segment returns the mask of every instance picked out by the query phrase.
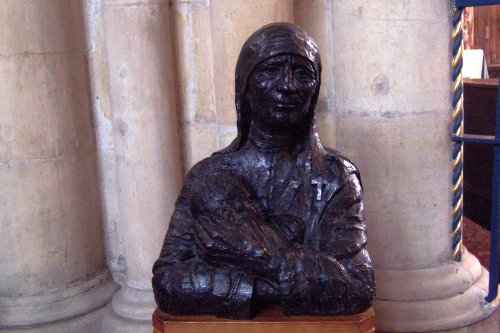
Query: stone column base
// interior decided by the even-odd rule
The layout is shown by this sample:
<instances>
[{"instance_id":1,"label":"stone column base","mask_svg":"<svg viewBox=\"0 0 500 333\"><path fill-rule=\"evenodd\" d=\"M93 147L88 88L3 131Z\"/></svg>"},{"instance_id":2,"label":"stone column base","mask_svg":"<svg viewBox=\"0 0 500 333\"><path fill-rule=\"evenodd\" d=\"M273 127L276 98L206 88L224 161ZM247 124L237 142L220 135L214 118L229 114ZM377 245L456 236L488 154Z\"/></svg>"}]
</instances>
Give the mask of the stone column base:
<instances>
[{"instance_id":1,"label":"stone column base","mask_svg":"<svg viewBox=\"0 0 500 333\"><path fill-rule=\"evenodd\" d=\"M25 332L35 331L40 332L91 332L90 328L99 329L102 320L102 308L111 301L113 295L119 287L112 279L109 271L105 270L98 274L93 279L75 285L63 290L40 295L17 297L0 297L0 332L13 332L21 329Z\"/></svg>"},{"instance_id":2,"label":"stone column base","mask_svg":"<svg viewBox=\"0 0 500 333\"><path fill-rule=\"evenodd\" d=\"M433 333L496 333L500 332L500 310L498 307L493 314L486 318L476 323L469 326L450 330L430 332Z\"/></svg>"},{"instance_id":3,"label":"stone column base","mask_svg":"<svg viewBox=\"0 0 500 333\"><path fill-rule=\"evenodd\" d=\"M70 333L87 333L102 332L102 325L106 307L94 311L82 316L70 319L42 325L19 328L6 328L4 329L0 328L0 333Z\"/></svg>"},{"instance_id":4,"label":"stone column base","mask_svg":"<svg viewBox=\"0 0 500 333\"><path fill-rule=\"evenodd\" d=\"M425 332L446 331L468 327L490 316L498 307L500 297L490 303L486 303L484 299L488 290L488 271L481 266L476 258L465 250L462 263L455 262L430 268L405 270L389 270L381 269L376 271L376 278L380 283L380 288L377 292L377 298L375 302L375 309L377 314L376 331L391 332ZM498 326L489 330L482 329L484 333L498 333Z\"/></svg>"},{"instance_id":5,"label":"stone column base","mask_svg":"<svg viewBox=\"0 0 500 333\"><path fill-rule=\"evenodd\" d=\"M152 316L153 312L156 307L152 290L140 290L124 286L113 298L112 302L106 309L103 322L103 327L101 332L106 333L150 333L152 330Z\"/></svg>"}]
</instances>

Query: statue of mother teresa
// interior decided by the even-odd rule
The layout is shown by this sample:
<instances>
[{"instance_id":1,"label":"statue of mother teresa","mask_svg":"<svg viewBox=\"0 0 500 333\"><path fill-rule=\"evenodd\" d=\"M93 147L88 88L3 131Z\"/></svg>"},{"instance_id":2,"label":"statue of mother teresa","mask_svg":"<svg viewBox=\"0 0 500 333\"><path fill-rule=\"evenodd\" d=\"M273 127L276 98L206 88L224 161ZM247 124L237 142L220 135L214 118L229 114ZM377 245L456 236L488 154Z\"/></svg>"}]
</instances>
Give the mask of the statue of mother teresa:
<instances>
[{"instance_id":1,"label":"statue of mother teresa","mask_svg":"<svg viewBox=\"0 0 500 333\"><path fill-rule=\"evenodd\" d=\"M362 187L358 169L338 152L322 146L316 128L315 107L320 89L321 63L318 48L310 35L299 27L289 23L273 23L263 27L250 36L243 46L236 65L235 98L238 134L229 146L198 163L189 171L175 207L160 255L153 268L153 287L156 301L162 311L174 314L205 314L238 319L250 318L267 306L280 307L285 315L335 315L360 313L371 306L375 290L374 273L366 245ZM231 187L233 177L242 181Z\"/></svg>"}]
</instances>

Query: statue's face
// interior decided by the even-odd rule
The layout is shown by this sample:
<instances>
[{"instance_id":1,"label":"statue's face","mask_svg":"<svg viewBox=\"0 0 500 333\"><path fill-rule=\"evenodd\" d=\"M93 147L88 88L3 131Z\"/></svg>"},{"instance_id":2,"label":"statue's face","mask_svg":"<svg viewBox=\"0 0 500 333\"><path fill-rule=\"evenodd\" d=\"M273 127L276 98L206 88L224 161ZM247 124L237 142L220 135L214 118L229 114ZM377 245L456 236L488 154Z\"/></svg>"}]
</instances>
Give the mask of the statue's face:
<instances>
[{"instance_id":1,"label":"statue's face","mask_svg":"<svg viewBox=\"0 0 500 333\"><path fill-rule=\"evenodd\" d=\"M252 111L252 118L255 123L262 125L265 129L280 128L292 128L300 124L308 114L311 100L316 90L317 82L312 62L300 56L294 55L278 55L265 60L258 65L254 70L248 82L248 89L245 95L245 98Z\"/></svg>"}]
</instances>

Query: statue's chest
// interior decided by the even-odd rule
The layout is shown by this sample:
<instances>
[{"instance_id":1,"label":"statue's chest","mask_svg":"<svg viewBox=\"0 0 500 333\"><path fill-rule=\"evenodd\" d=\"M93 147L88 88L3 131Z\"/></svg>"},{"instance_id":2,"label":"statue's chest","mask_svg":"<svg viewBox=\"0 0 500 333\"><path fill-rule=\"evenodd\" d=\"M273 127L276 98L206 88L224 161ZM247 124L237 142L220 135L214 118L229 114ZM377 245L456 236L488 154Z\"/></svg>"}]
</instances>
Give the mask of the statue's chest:
<instances>
[{"instance_id":1,"label":"statue's chest","mask_svg":"<svg viewBox=\"0 0 500 333\"><path fill-rule=\"evenodd\" d=\"M239 173L248 181L267 210L272 214L290 214L307 220L311 211L311 199L313 196L310 184L307 184L311 175L298 165L295 160L287 158L267 158L267 159L255 157L251 160L246 159L242 162L234 159L231 164L232 171Z\"/></svg>"},{"instance_id":2,"label":"statue's chest","mask_svg":"<svg viewBox=\"0 0 500 333\"><path fill-rule=\"evenodd\" d=\"M288 214L299 218L305 223L306 231L304 245L310 248L317 248L322 218L328 208L335 199L335 194L340 187L338 173L332 168L324 168L319 171L314 172L307 163L288 158L264 158L248 154L244 156L244 160L232 159L229 167L230 171L242 175L254 189L258 198L270 215L276 215Z\"/></svg>"}]
</instances>

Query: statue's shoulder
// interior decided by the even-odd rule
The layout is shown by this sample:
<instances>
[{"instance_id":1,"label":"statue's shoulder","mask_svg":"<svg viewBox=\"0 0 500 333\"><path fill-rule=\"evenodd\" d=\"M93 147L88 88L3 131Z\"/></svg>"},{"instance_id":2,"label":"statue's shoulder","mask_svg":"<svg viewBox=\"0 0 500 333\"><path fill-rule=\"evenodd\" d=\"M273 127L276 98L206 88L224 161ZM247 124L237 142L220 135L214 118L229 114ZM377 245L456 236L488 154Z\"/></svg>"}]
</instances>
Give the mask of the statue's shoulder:
<instances>
[{"instance_id":1,"label":"statue's shoulder","mask_svg":"<svg viewBox=\"0 0 500 333\"><path fill-rule=\"evenodd\" d=\"M224 167L227 163L227 157L223 154L215 154L210 156L203 159L192 166L188 172L186 177L186 181L194 180L198 180L202 179L211 174L219 170L224 169Z\"/></svg>"},{"instance_id":2,"label":"statue's shoulder","mask_svg":"<svg viewBox=\"0 0 500 333\"><path fill-rule=\"evenodd\" d=\"M343 178L349 177L349 175L354 174L359 178L359 170L353 162L338 151L332 148L324 147L326 153L324 159L326 168L335 172Z\"/></svg>"}]
</instances>

